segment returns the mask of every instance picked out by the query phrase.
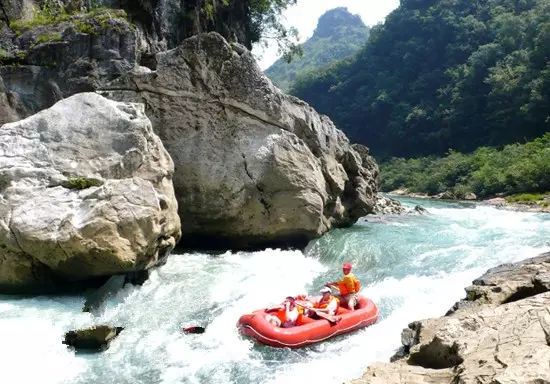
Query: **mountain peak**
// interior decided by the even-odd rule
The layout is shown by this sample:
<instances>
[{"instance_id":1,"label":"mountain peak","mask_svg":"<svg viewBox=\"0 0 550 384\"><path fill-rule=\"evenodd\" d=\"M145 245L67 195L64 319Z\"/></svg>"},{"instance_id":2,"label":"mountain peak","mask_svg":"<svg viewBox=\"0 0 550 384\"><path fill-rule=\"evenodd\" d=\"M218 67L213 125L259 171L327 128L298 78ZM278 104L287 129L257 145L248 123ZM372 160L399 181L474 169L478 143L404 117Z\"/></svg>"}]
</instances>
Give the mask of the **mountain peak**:
<instances>
[{"instance_id":1,"label":"mountain peak","mask_svg":"<svg viewBox=\"0 0 550 384\"><path fill-rule=\"evenodd\" d=\"M360 16L350 13L346 7L339 7L328 11L319 18L318 23L313 36L319 38L327 37L336 35L343 27L353 27L366 28Z\"/></svg>"}]
</instances>

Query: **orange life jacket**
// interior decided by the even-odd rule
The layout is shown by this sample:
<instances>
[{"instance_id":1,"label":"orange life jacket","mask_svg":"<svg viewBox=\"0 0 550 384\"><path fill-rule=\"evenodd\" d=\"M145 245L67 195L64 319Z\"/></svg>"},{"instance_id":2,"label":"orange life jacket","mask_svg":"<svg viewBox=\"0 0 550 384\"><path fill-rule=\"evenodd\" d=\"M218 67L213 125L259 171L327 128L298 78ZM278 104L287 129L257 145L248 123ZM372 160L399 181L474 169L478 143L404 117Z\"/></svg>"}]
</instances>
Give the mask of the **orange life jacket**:
<instances>
[{"instance_id":1,"label":"orange life jacket","mask_svg":"<svg viewBox=\"0 0 550 384\"><path fill-rule=\"evenodd\" d=\"M314 308L323 309L328 307L328 305L333 301L331 300L335 300L337 304L337 308L339 305L339 299L331 295L330 295L328 300L324 301L323 301L322 297L320 301L314 304Z\"/></svg>"},{"instance_id":2,"label":"orange life jacket","mask_svg":"<svg viewBox=\"0 0 550 384\"><path fill-rule=\"evenodd\" d=\"M348 273L350 274L345 275L343 279L338 282L338 287L341 296L343 296L354 293L358 293L361 288L361 283L352 273Z\"/></svg>"},{"instance_id":3,"label":"orange life jacket","mask_svg":"<svg viewBox=\"0 0 550 384\"><path fill-rule=\"evenodd\" d=\"M287 323L285 322L289 321L294 319L289 319L286 312L286 308L283 307L277 311L276 316L278 317L282 324ZM298 325L300 319L303 314L303 309L300 307L296 306L294 310L292 311L297 311L298 313L297 319L295 320Z\"/></svg>"}]
</instances>

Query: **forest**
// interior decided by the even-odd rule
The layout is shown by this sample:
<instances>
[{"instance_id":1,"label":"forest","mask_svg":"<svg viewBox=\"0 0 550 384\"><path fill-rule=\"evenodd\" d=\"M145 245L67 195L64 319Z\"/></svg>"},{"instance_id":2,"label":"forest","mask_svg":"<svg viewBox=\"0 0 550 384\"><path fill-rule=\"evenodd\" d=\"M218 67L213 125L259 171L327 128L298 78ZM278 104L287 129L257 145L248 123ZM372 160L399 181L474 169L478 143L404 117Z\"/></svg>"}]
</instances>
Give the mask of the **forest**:
<instances>
[{"instance_id":1,"label":"forest","mask_svg":"<svg viewBox=\"0 0 550 384\"><path fill-rule=\"evenodd\" d=\"M376 157L383 160L393 156L408 157L446 154L449 150L471 152L482 146L501 146L517 142L524 143L544 134L550 128L550 0L402 0L400 6L386 18L386 22L371 29L369 40L356 56L319 72L299 77L291 90L294 95L307 101L319 111L328 115L353 140L369 146Z\"/></svg>"}]
</instances>

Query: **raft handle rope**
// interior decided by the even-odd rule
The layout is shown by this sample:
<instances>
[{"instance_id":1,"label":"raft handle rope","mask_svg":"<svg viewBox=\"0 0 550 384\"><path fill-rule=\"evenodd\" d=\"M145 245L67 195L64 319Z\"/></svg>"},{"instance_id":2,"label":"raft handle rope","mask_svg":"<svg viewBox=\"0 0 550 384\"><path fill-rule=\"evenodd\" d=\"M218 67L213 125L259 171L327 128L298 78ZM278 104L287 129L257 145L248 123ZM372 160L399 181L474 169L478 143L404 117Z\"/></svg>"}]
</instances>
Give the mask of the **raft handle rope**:
<instances>
[{"instance_id":1,"label":"raft handle rope","mask_svg":"<svg viewBox=\"0 0 550 384\"><path fill-rule=\"evenodd\" d=\"M270 338L261 334L257 331L251 326L247 324L243 326L253 331L256 335L263 339L267 340L274 343L282 345L286 347L296 347L309 344L320 342L337 335L341 333L344 333L353 329L357 327L364 322L368 322L378 317L379 312L378 309L374 315L361 321L353 326L341 329L323 338L311 340L308 339L299 343L285 343L279 340Z\"/></svg>"}]
</instances>

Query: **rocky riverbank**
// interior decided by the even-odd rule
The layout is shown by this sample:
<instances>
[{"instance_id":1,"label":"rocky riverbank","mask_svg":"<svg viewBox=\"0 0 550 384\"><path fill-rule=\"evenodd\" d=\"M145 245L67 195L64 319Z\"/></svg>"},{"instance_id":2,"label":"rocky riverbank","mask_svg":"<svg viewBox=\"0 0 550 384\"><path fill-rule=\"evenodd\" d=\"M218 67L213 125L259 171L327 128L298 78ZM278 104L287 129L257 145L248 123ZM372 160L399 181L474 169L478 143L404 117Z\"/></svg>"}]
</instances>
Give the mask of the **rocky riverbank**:
<instances>
[{"instance_id":1,"label":"rocky riverbank","mask_svg":"<svg viewBox=\"0 0 550 384\"><path fill-rule=\"evenodd\" d=\"M438 384L484 384L549 383L550 377L550 252L515 264L507 264L491 269L466 289L467 297L456 303L444 317L413 322L402 333L402 348L394 357L392 363L378 363L369 367L361 379L352 381L353 384L385 384L396 383L419 384L425 383Z\"/></svg>"},{"instance_id":2,"label":"rocky riverbank","mask_svg":"<svg viewBox=\"0 0 550 384\"><path fill-rule=\"evenodd\" d=\"M476 201L483 205L492 206L496 208L524 212L539 212L550 213L550 194L541 194L541 199L528 202L516 201L512 201L506 197L495 197L483 199L479 199L476 195L472 193L465 196L457 196L446 192L435 195L430 195L423 193L419 193L411 192L406 189L399 189L386 193L390 196L399 197L406 197L424 199L451 200L455 201L459 200L470 201Z\"/></svg>"}]
</instances>

